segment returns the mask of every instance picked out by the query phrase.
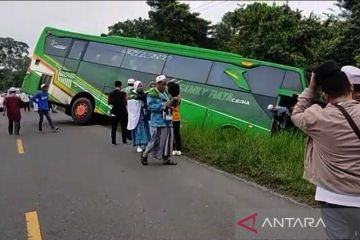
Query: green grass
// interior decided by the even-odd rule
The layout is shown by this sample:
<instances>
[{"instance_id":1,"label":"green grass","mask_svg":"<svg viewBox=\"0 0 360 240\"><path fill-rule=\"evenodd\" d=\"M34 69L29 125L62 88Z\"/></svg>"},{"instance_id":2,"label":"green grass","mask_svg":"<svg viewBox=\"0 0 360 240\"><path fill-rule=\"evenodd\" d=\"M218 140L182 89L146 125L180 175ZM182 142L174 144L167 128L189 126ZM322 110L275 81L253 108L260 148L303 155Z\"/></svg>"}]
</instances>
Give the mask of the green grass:
<instances>
[{"instance_id":1,"label":"green grass","mask_svg":"<svg viewBox=\"0 0 360 240\"><path fill-rule=\"evenodd\" d=\"M223 130L202 130L198 128L184 127L182 130L182 137L184 145L184 149L187 154L199 161L267 187L277 192L291 197L301 202L315 206L314 196L315 188L312 184L302 178L303 174L303 165L305 141L305 136L298 132L292 133L286 132L275 135L253 135L245 131Z\"/></svg>"}]
</instances>

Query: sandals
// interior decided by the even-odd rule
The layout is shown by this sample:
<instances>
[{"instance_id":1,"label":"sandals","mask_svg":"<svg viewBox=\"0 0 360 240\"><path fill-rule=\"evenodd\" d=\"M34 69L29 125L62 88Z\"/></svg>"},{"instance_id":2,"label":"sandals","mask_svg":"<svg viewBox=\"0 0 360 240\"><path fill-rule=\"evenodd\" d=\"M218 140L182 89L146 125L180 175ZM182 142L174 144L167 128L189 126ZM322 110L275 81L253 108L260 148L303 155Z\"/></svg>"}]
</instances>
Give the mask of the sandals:
<instances>
[{"instance_id":1,"label":"sandals","mask_svg":"<svg viewBox=\"0 0 360 240\"><path fill-rule=\"evenodd\" d=\"M147 157L143 156L143 152L142 151L141 157L141 161L142 165L148 165Z\"/></svg>"},{"instance_id":2,"label":"sandals","mask_svg":"<svg viewBox=\"0 0 360 240\"><path fill-rule=\"evenodd\" d=\"M177 165L177 162L175 161L173 161L169 159L164 159L164 160L163 164L166 165Z\"/></svg>"},{"instance_id":3,"label":"sandals","mask_svg":"<svg viewBox=\"0 0 360 240\"><path fill-rule=\"evenodd\" d=\"M164 158L163 160L163 164L166 165L177 165L177 162L175 161L173 161L167 158ZM141 164L144 165L148 165L148 163L147 156L144 156L142 151L141 156Z\"/></svg>"}]
</instances>

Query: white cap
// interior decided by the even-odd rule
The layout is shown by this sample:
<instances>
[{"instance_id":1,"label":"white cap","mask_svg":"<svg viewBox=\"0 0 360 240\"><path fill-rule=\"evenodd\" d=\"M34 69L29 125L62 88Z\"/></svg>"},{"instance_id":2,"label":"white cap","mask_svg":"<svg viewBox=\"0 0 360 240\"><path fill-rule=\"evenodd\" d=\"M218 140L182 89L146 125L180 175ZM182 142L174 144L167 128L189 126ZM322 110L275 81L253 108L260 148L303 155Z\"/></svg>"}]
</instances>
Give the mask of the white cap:
<instances>
[{"instance_id":1,"label":"white cap","mask_svg":"<svg viewBox=\"0 0 360 240\"><path fill-rule=\"evenodd\" d=\"M47 86L46 85L46 84L41 84L41 89Z\"/></svg>"},{"instance_id":2,"label":"white cap","mask_svg":"<svg viewBox=\"0 0 360 240\"><path fill-rule=\"evenodd\" d=\"M360 84L360 69L356 67L352 66L343 66L341 69L347 76L350 82L350 83L355 84Z\"/></svg>"},{"instance_id":3,"label":"white cap","mask_svg":"<svg viewBox=\"0 0 360 240\"><path fill-rule=\"evenodd\" d=\"M16 92L17 89L14 87L10 87L9 92Z\"/></svg>"},{"instance_id":4,"label":"white cap","mask_svg":"<svg viewBox=\"0 0 360 240\"><path fill-rule=\"evenodd\" d=\"M166 81L166 76L164 75L160 75L156 77L156 83L163 81Z\"/></svg>"},{"instance_id":5,"label":"white cap","mask_svg":"<svg viewBox=\"0 0 360 240\"><path fill-rule=\"evenodd\" d=\"M267 107L268 110L272 110L274 106L271 104L270 103Z\"/></svg>"},{"instance_id":6,"label":"white cap","mask_svg":"<svg viewBox=\"0 0 360 240\"><path fill-rule=\"evenodd\" d=\"M134 84L135 80L131 78L129 78L127 82L129 84Z\"/></svg>"}]
</instances>

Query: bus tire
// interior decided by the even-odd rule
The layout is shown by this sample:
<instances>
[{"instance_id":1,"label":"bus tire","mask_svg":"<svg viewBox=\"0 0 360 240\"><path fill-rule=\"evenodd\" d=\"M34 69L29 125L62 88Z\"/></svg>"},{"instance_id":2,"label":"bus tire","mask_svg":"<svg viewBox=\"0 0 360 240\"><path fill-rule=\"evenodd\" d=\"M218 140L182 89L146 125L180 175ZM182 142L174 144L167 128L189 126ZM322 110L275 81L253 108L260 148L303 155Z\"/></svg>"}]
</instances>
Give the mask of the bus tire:
<instances>
[{"instance_id":1,"label":"bus tire","mask_svg":"<svg viewBox=\"0 0 360 240\"><path fill-rule=\"evenodd\" d=\"M77 99L76 99L71 108L71 115L73 119L76 124L85 124L89 123L93 115L93 111L94 107L93 104L90 99L89 99L85 97L81 97Z\"/></svg>"}]
</instances>

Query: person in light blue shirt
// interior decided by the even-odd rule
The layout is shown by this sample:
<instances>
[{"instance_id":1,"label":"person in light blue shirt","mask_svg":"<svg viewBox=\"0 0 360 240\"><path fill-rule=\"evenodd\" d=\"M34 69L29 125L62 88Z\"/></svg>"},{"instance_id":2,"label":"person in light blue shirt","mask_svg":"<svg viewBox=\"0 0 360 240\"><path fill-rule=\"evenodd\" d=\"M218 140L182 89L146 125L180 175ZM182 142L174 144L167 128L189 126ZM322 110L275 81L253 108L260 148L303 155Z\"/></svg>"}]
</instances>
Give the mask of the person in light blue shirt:
<instances>
[{"instance_id":1,"label":"person in light blue shirt","mask_svg":"<svg viewBox=\"0 0 360 240\"><path fill-rule=\"evenodd\" d=\"M42 132L43 115L44 117L44 114L52 130L57 131L59 130L59 127L53 125L52 119L51 118L49 114L49 96L47 91L47 87L44 83L43 85L42 83L41 88L42 91L38 93L33 97L30 99L38 105L39 123L39 131Z\"/></svg>"}]
</instances>

